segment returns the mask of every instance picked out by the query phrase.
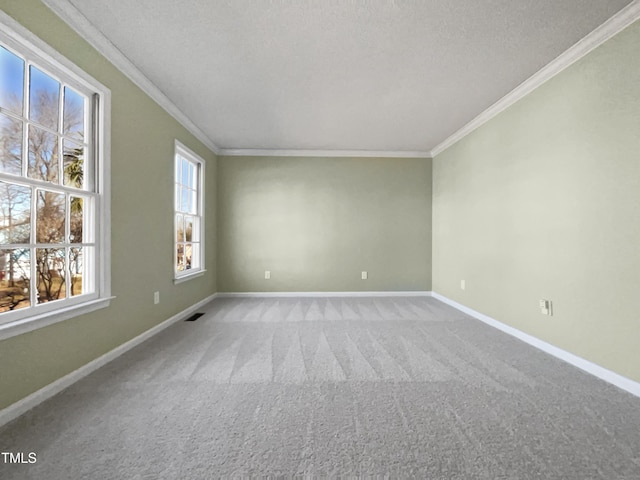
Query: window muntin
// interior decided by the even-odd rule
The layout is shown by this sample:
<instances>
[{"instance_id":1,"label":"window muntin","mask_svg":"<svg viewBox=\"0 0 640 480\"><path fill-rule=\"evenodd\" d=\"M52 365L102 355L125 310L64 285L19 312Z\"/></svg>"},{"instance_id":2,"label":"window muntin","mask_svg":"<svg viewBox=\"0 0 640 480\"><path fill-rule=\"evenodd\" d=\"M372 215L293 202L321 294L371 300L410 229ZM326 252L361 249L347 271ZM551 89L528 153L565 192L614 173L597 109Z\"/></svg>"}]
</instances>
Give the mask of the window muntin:
<instances>
[{"instance_id":1,"label":"window muntin","mask_svg":"<svg viewBox=\"0 0 640 480\"><path fill-rule=\"evenodd\" d=\"M16 38L2 35L0 39L0 325L56 312L59 308L72 307L108 295L108 284L99 279L98 265L106 262L106 252L100 252L98 243L100 195L94 175L98 172L98 107L101 101L100 94L64 67L34 48L26 41L24 46Z\"/></svg>"},{"instance_id":2,"label":"window muntin","mask_svg":"<svg viewBox=\"0 0 640 480\"><path fill-rule=\"evenodd\" d=\"M204 164L203 160L176 141L175 166L175 188L174 197L175 201L174 230L174 270L176 279L200 272L204 269L203 260L204 252L202 233L203 225L203 186Z\"/></svg>"}]
</instances>

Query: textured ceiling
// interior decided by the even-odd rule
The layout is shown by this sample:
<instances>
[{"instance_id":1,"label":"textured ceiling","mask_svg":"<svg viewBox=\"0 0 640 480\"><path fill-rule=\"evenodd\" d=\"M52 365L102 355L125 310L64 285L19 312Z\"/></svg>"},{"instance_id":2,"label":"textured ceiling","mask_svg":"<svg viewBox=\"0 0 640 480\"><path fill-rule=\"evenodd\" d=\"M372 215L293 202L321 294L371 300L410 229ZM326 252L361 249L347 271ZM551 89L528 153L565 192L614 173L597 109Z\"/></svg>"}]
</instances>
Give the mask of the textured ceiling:
<instances>
[{"instance_id":1,"label":"textured ceiling","mask_svg":"<svg viewBox=\"0 0 640 480\"><path fill-rule=\"evenodd\" d=\"M69 0L72 4L221 149L281 149L400 151L429 151L624 7L629 0L197 0Z\"/></svg>"}]
</instances>

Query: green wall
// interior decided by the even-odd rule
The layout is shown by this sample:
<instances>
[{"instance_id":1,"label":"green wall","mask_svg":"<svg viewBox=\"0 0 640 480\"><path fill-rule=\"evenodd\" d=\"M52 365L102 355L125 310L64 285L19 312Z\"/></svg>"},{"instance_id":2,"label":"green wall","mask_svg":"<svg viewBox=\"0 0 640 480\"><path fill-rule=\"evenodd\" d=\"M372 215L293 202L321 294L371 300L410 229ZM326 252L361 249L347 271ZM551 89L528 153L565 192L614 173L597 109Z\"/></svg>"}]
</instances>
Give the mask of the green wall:
<instances>
[{"instance_id":1,"label":"green wall","mask_svg":"<svg viewBox=\"0 0 640 480\"><path fill-rule=\"evenodd\" d=\"M110 89L112 93L111 215L112 219L112 294L116 296L108 308L15 337L0 341L0 409L43 387L140 334L216 291L215 264L216 157L209 150L42 4L35 0L1 0L0 8ZM175 138L206 159L207 210L206 239L206 267L208 271L205 276L177 285L173 285L173 155ZM153 291L160 291L161 304L153 305Z\"/></svg>"},{"instance_id":2,"label":"green wall","mask_svg":"<svg viewBox=\"0 0 640 480\"><path fill-rule=\"evenodd\" d=\"M640 381L640 119L640 23L636 23L435 158L433 188L433 291L634 380ZM542 316L537 306L540 298L554 301L554 316ZM460 290L460 279L466 279L466 290Z\"/></svg>"},{"instance_id":3,"label":"green wall","mask_svg":"<svg viewBox=\"0 0 640 480\"><path fill-rule=\"evenodd\" d=\"M431 290L431 160L398 158L306 158L284 157L219 157L218 164L218 285L220 291L242 292L275 291L410 291ZM264 270L271 270L271 280L264 280ZM361 280L361 271L368 271L369 280Z\"/></svg>"}]
</instances>

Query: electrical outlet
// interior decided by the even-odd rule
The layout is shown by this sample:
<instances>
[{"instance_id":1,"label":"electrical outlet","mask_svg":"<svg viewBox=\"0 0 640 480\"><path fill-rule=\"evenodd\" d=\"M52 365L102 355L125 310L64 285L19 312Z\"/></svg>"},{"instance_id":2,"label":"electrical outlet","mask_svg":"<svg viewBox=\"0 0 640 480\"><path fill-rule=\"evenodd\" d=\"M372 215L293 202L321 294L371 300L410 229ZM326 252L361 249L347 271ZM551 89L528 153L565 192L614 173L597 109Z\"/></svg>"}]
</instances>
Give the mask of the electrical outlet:
<instances>
[{"instance_id":1,"label":"electrical outlet","mask_svg":"<svg viewBox=\"0 0 640 480\"><path fill-rule=\"evenodd\" d=\"M264 278L266 279L270 279L271 277L271 272L267 270L266 272L265 270Z\"/></svg>"},{"instance_id":2,"label":"electrical outlet","mask_svg":"<svg viewBox=\"0 0 640 480\"><path fill-rule=\"evenodd\" d=\"M466 282L464 279L460 281L460 286L461 290L465 290L466 288Z\"/></svg>"},{"instance_id":3,"label":"electrical outlet","mask_svg":"<svg viewBox=\"0 0 640 480\"><path fill-rule=\"evenodd\" d=\"M361 279L364 280L368 279L368 275L367 271L362 271L361 275Z\"/></svg>"},{"instance_id":4,"label":"electrical outlet","mask_svg":"<svg viewBox=\"0 0 640 480\"><path fill-rule=\"evenodd\" d=\"M539 307L541 311L542 314L545 315L551 316L553 315L553 311L552 300L540 299L539 302Z\"/></svg>"},{"instance_id":5,"label":"electrical outlet","mask_svg":"<svg viewBox=\"0 0 640 480\"><path fill-rule=\"evenodd\" d=\"M159 291L155 291L157 292L154 292L154 296L153 298L154 304L159 304L160 300L160 295Z\"/></svg>"}]
</instances>

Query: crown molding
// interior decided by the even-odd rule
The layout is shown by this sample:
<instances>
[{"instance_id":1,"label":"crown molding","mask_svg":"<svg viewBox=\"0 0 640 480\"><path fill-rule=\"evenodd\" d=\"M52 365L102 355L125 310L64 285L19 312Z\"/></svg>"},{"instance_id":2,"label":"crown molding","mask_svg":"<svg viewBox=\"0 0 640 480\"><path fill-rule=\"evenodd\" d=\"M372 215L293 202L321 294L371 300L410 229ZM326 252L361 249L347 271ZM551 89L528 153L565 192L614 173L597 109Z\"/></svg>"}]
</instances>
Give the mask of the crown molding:
<instances>
[{"instance_id":1,"label":"crown molding","mask_svg":"<svg viewBox=\"0 0 640 480\"><path fill-rule=\"evenodd\" d=\"M555 76L636 21L640 18L640 0L635 0L619 12L522 83L452 135L432 149L429 156L433 158L472 132L509 107Z\"/></svg>"},{"instance_id":2,"label":"crown molding","mask_svg":"<svg viewBox=\"0 0 640 480\"><path fill-rule=\"evenodd\" d=\"M214 153L219 154L221 149L192 121L148 78L103 34L68 0L42 0L42 2L83 38L102 55L176 120Z\"/></svg>"},{"instance_id":3,"label":"crown molding","mask_svg":"<svg viewBox=\"0 0 640 480\"><path fill-rule=\"evenodd\" d=\"M277 157L346 157L397 158L431 158L429 151L406 151L350 150L325 150L319 149L315 150L295 149L221 149L218 155L231 156L254 156Z\"/></svg>"}]
</instances>

